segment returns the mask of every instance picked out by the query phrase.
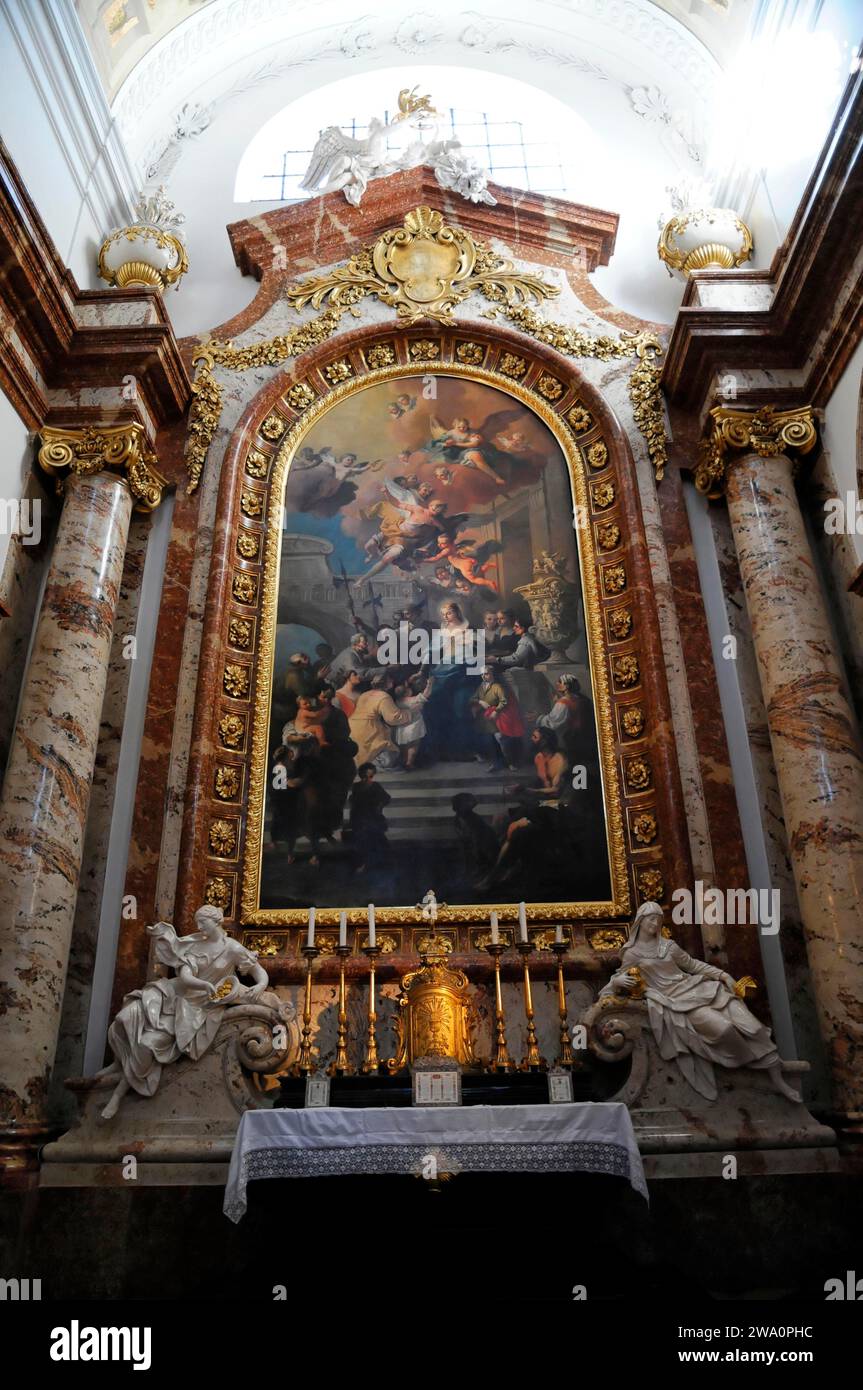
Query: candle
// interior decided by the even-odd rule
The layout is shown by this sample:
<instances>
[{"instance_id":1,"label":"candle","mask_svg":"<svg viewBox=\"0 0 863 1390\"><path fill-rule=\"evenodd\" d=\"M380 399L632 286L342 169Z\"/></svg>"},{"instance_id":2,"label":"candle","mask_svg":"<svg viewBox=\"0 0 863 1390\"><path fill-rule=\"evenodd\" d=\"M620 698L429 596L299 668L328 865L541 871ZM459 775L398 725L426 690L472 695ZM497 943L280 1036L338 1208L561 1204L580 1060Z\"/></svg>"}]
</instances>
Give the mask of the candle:
<instances>
[{"instance_id":1,"label":"candle","mask_svg":"<svg viewBox=\"0 0 863 1390\"><path fill-rule=\"evenodd\" d=\"M493 945L499 945L499 935L498 914L496 911L492 911L490 916L491 926L491 941Z\"/></svg>"},{"instance_id":2,"label":"candle","mask_svg":"<svg viewBox=\"0 0 863 1390\"><path fill-rule=\"evenodd\" d=\"M528 940L526 914L525 907L525 902L520 902L518 912L519 930L520 942L526 942Z\"/></svg>"},{"instance_id":3,"label":"candle","mask_svg":"<svg viewBox=\"0 0 863 1390\"><path fill-rule=\"evenodd\" d=\"M313 947L315 943L315 907L311 906L309 910L309 914L307 940L308 947Z\"/></svg>"},{"instance_id":4,"label":"candle","mask_svg":"<svg viewBox=\"0 0 863 1390\"><path fill-rule=\"evenodd\" d=\"M557 924L555 931L555 940L556 944L563 944L564 937L563 936L563 928L562 924Z\"/></svg>"},{"instance_id":5,"label":"candle","mask_svg":"<svg viewBox=\"0 0 863 1390\"><path fill-rule=\"evenodd\" d=\"M347 920L345 911L341 911L339 923L339 946L343 947L347 945Z\"/></svg>"},{"instance_id":6,"label":"candle","mask_svg":"<svg viewBox=\"0 0 863 1390\"><path fill-rule=\"evenodd\" d=\"M373 947L376 946L375 911L373 902L368 907L369 946Z\"/></svg>"}]
</instances>

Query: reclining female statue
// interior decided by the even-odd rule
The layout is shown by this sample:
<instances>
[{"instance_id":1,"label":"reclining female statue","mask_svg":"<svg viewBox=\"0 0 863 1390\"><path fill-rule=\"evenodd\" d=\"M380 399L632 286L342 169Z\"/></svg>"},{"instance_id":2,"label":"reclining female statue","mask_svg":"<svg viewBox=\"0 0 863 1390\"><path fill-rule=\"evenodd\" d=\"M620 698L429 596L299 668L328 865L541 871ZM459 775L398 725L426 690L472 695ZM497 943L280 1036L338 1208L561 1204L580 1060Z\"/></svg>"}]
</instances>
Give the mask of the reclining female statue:
<instances>
[{"instance_id":1,"label":"reclining female statue","mask_svg":"<svg viewBox=\"0 0 863 1390\"><path fill-rule=\"evenodd\" d=\"M254 954L228 935L222 927L223 911L207 904L195 913L197 932L178 937L173 926L162 921L146 929L156 940L155 954L159 963L177 971L173 978L158 978L125 996L123 1005L108 1030L108 1038L115 1060L96 1074L99 1085L115 1085L101 1118L113 1118L123 1097L130 1088L149 1098L158 1088L162 1067L184 1055L197 1061L214 1042L227 1006L254 1003L267 988L270 980ZM249 976L255 983L245 987L237 978L238 973Z\"/></svg>"},{"instance_id":2,"label":"reclining female statue","mask_svg":"<svg viewBox=\"0 0 863 1390\"><path fill-rule=\"evenodd\" d=\"M638 909L622 952L622 966L600 993L600 998L634 996L646 1000L649 1019L659 1053L665 1061L676 1060L685 1080L708 1101L718 1098L714 1064L729 1068L747 1067L766 1070L776 1090L797 1104L802 1098L785 1082L780 1056L768 1028L754 1016L736 992L736 981L723 970L691 957L672 940L662 935L663 912L659 903L647 901Z\"/></svg>"}]
</instances>

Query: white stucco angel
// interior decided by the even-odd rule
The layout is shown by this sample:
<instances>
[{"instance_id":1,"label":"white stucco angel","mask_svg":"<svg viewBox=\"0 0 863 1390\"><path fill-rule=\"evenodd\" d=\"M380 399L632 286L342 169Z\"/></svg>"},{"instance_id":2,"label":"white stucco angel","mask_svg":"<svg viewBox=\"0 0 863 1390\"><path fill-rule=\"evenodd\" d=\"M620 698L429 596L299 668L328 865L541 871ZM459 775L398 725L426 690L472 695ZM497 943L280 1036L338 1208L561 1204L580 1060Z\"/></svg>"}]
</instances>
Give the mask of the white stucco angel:
<instances>
[{"instance_id":1,"label":"white stucco angel","mask_svg":"<svg viewBox=\"0 0 863 1390\"><path fill-rule=\"evenodd\" d=\"M399 92L397 113L390 122L372 116L368 126L368 134L363 140L348 136L338 126L330 126L321 133L314 147L309 165L300 186L306 191L324 194L340 189L352 205L359 206L370 180L425 164L431 166L441 187L453 190L472 201L492 203L496 201L487 189L487 174L472 158L464 154L458 139L437 140L440 115L433 107L428 95L419 96L415 87Z\"/></svg>"},{"instance_id":2,"label":"white stucco angel","mask_svg":"<svg viewBox=\"0 0 863 1390\"><path fill-rule=\"evenodd\" d=\"M672 940L662 935L663 913L660 904L648 901L638 909L622 952L622 966L601 993L600 999L613 995L644 998L657 1047L664 1061L675 1060L688 1083L709 1101L718 1098L714 1064L728 1068L748 1067L767 1071L775 1088L790 1100L800 1103L800 1096L785 1082L780 1056L768 1028L754 1016L737 993L738 983L726 972L690 956Z\"/></svg>"},{"instance_id":3,"label":"white stucco angel","mask_svg":"<svg viewBox=\"0 0 863 1390\"><path fill-rule=\"evenodd\" d=\"M115 1086L102 1115L105 1120L115 1115L123 1097L130 1088L147 1097L156 1094L163 1066L185 1055L196 1061L205 1053L215 1039L227 1006L255 1003L267 988L270 980L254 954L224 932L222 910L206 904L195 913L196 932L179 937L171 924L160 922L146 929L156 940L155 955L160 964L174 968L174 977L155 979L127 995L107 1034L115 1060L97 1073L98 1085ZM254 983L245 987L236 976L247 975Z\"/></svg>"}]
</instances>

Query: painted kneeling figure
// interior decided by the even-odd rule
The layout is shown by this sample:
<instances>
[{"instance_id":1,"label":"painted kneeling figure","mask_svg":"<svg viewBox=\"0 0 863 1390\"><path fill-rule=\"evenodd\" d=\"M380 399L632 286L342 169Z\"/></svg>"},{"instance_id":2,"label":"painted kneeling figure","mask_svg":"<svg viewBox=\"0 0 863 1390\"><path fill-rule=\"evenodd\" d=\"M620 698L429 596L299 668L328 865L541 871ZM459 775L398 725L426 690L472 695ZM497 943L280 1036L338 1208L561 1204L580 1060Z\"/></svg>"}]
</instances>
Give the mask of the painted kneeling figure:
<instances>
[{"instance_id":1,"label":"painted kneeling figure","mask_svg":"<svg viewBox=\"0 0 863 1390\"><path fill-rule=\"evenodd\" d=\"M255 1003L267 988L270 979L253 954L226 933L222 926L223 911L207 904L195 913L196 933L178 937L172 924L160 922L146 929L156 940L156 960L175 969L175 977L153 980L127 995L107 1034L115 1061L98 1073L99 1085L114 1085L114 1090L102 1113L103 1120L113 1118L125 1093L131 1088L147 1098L156 1094L163 1066L185 1055L197 1061L215 1040L227 1006ZM253 984L245 987L237 978L238 973L251 977Z\"/></svg>"},{"instance_id":2,"label":"painted kneeling figure","mask_svg":"<svg viewBox=\"0 0 863 1390\"><path fill-rule=\"evenodd\" d=\"M612 978L599 997L639 994L645 1000L656 1044L663 1060L676 1060L684 1077L696 1091L710 1101L718 1098L714 1064L729 1068L749 1067L768 1071L775 1089L797 1104L801 1098L784 1079L781 1059L768 1028L753 1015L736 992L736 981L724 971L690 956L673 941L662 935L663 913L659 904L647 901L638 909L622 954L622 968Z\"/></svg>"}]
</instances>

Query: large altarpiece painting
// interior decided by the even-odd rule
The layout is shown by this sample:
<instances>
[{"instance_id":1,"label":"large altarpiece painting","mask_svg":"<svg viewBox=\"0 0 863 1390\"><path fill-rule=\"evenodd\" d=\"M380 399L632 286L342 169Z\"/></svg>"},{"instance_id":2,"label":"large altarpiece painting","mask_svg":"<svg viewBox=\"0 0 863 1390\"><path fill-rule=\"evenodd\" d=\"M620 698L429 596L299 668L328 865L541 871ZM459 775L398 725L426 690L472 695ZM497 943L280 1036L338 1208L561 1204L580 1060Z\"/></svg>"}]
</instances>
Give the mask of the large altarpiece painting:
<instances>
[{"instance_id":1,"label":"large altarpiece painting","mask_svg":"<svg viewBox=\"0 0 863 1390\"><path fill-rule=\"evenodd\" d=\"M569 433L538 395L496 373L455 361L436 370L405 365L345 383L285 435L273 464L263 557L260 655L252 720L249 817L244 863L243 922L260 926L301 922L312 902L325 922L345 908L353 918L372 900L385 920L398 921L432 887L455 919L481 921L495 905L508 917L523 899L533 920L617 916L629 903L595 550L591 503L587 471Z\"/></svg>"}]
</instances>

